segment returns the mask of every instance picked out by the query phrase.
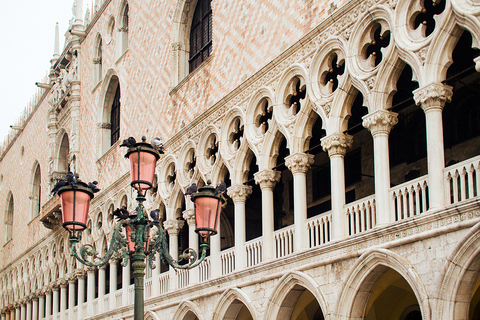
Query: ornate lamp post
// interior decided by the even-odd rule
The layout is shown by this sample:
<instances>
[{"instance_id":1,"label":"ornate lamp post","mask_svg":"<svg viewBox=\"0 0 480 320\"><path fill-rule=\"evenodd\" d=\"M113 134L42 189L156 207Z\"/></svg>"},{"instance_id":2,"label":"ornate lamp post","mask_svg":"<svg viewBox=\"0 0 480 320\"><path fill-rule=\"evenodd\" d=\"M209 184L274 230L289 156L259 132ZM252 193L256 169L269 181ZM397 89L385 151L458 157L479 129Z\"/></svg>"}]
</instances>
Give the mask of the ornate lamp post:
<instances>
[{"instance_id":1,"label":"ornate lamp post","mask_svg":"<svg viewBox=\"0 0 480 320\"><path fill-rule=\"evenodd\" d=\"M131 214L124 208L115 210L114 214L119 220L114 229L109 248L104 257L100 257L92 245L88 244L81 246L77 254L76 245L79 241L80 233L85 229L90 202L94 193L99 191L95 181L87 184L81 181L76 174L68 173L65 180L60 180L54 188L52 193L58 193L61 199L61 205L63 226L70 234L69 240L72 246L72 255L83 264L89 266L103 266L113 257L122 257L122 266L127 266L128 258L132 260L135 293L134 304L134 320L144 319L144 279L147 256L150 268L155 269L155 254L159 253L170 266L177 269L191 269L197 266L205 259L208 247L208 237L217 233L217 226L222 204L225 200L221 194L225 191L224 183L215 188L209 184L197 191L195 184L188 188L186 194L191 194L191 200L195 203L196 231L201 237L200 248L201 252L200 259L194 249L188 248L179 256L179 260L175 261L169 253L165 232L159 221L159 210L154 210L150 213L151 221L144 213L143 201L145 201L144 190L151 188L155 170L156 163L163 151L163 146L159 140L152 139L152 144L145 142L145 137L138 143L131 137L123 141L122 146L129 147L125 157L130 160L131 185L137 190L137 199L138 205L135 211ZM156 236L148 243L151 227L156 227L157 231ZM183 260L187 261L186 265L178 263Z\"/></svg>"}]
</instances>

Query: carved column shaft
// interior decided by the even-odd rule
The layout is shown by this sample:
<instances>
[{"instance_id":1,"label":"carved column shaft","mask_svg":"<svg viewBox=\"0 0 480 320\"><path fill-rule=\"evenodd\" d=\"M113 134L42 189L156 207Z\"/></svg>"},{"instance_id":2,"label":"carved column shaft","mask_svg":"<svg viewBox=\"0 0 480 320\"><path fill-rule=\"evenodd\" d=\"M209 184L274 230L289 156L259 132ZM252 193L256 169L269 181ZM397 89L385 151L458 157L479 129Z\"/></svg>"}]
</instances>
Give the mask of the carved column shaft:
<instances>
[{"instance_id":1,"label":"carved column shaft","mask_svg":"<svg viewBox=\"0 0 480 320\"><path fill-rule=\"evenodd\" d=\"M110 270L109 278L110 276L109 287L109 293L111 298L109 300L110 310L114 309L116 306L115 292L117 291L117 275L118 261L115 259L109 260Z\"/></svg>"},{"instance_id":2,"label":"carved column shaft","mask_svg":"<svg viewBox=\"0 0 480 320\"><path fill-rule=\"evenodd\" d=\"M252 187L245 185L234 185L229 187L227 191L228 196L233 200L234 204L234 211L235 245L235 269L238 270L244 269L246 266L246 253L244 248L246 240L246 223L245 204L248 197L252 192Z\"/></svg>"},{"instance_id":3,"label":"carved column shaft","mask_svg":"<svg viewBox=\"0 0 480 320\"><path fill-rule=\"evenodd\" d=\"M344 157L346 153L346 149L353 143L353 137L351 136L340 133L335 133L321 139L321 143L324 150L328 152L330 158L331 168L331 192L332 214L332 239L340 239L346 236L348 231L346 216L344 212L345 198L345 180Z\"/></svg>"},{"instance_id":4,"label":"carved column shaft","mask_svg":"<svg viewBox=\"0 0 480 320\"><path fill-rule=\"evenodd\" d=\"M374 172L375 190L376 212L376 217L377 225L393 222L394 220L394 216L390 209L390 201L389 197L390 179L389 148L388 137L392 127L398 123L397 114L383 110L378 110L363 117L363 126L370 131L373 137L374 149Z\"/></svg>"},{"instance_id":5,"label":"carved column shaft","mask_svg":"<svg viewBox=\"0 0 480 320\"><path fill-rule=\"evenodd\" d=\"M446 102L450 102L453 94L453 88L447 85L440 83L432 83L424 87L413 91L416 104L421 106L425 113L426 118L427 158L428 175L429 197L430 208L442 208L445 204L445 197L443 171L445 167L444 152L443 129L442 112Z\"/></svg>"},{"instance_id":6,"label":"carved column shaft","mask_svg":"<svg viewBox=\"0 0 480 320\"><path fill-rule=\"evenodd\" d=\"M194 210L195 209L191 208L184 211L183 212L183 217L187 223L189 228L189 247L194 249L197 253L199 249L198 236L195 231L196 226L195 223L195 215ZM189 277L190 284L199 282L199 273L195 271L191 271ZM189 204L193 204L194 203L190 200L190 196L186 196L185 202ZM186 206L191 207L191 205Z\"/></svg>"},{"instance_id":7,"label":"carved column shaft","mask_svg":"<svg viewBox=\"0 0 480 320\"><path fill-rule=\"evenodd\" d=\"M177 260L179 255L178 254L179 249L178 246L178 235L181 228L183 227L184 221L180 220L173 219L169 219L164 222L164 229L168 232L169 236L169 248L170 254L173 259ZM177 274L173 268L170 268L170 287L174 290L177 288L178 284L177 278ZM173 217L173 215L167 215L168 216Z\"/></svg>"},{"instance_id":8,"label":"carved column shaft","mask_svg":"<svg viewBox=\"0 0 480 320\"><path fill-rule=\"evenodd\" d=\"M266 261L270 260L274 258L274 239L273 235L274 227L274 204L273 189L276 184L280 181L281 173L270 169L265 169L254 174L255 183L259 184L262 191L262 226L263 248L262 246L263 259Z\"/></svg>"},{"instance_id":9,"label":"carved column shaft","mask_svg":"<svg viewBox=\"0 0 480 320\"><path fill-rule=\"evenodd\" d=\"M296 153L285 158L285 164L293 174L294 186L293 185L294 193L294 216L295 238L295 246L294 244L295 251L307 249L309 247L307 230L306 226L307 214L307 199L306 178L306 174L311 166L314 162L314 155L300 153Z\"/></svg>"}]
</instances>

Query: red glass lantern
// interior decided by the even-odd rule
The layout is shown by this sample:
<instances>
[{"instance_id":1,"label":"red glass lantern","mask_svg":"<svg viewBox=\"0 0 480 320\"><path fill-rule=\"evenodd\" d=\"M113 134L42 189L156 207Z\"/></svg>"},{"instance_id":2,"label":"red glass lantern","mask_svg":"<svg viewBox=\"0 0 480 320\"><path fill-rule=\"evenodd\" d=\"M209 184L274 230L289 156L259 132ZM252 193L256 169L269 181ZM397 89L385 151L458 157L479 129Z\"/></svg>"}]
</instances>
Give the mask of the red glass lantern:
<instances>
[{"instance_id":1,"label":"red glass lantern","mask_svg":"<svg viewBox=\"0 0 480 320\"><path fill-rule=\"evenodd\" d=\"M131 227L128 225L125 226L127 241L128 239L128 250L132 252L135 251L135 243L131 238ZM144 239L145 243L144 244L145 251L148 251L148 246L150 235L150 230L149 228L147 239Z\"/></svg>"},{"instance_id":2,"label":"red glass lantern","mask_svg":"<svg viewBox=\"0 0 480 320\"><path fill-rule=\"evenodd\" d=\"M62 226L72 233L72 236L76 237L75 234L78 231L83 231L86 227L90 203L91 199L93 198L93 194L89 188L81 186L65 186L58 190L61 200Z\"/></svg>"},{"instance_id":3,"label":"red glass lantern","mask_svg":"<svg viewBox=\"0 0 480 320\"><path fill-rule=\"evenodd\" d=\"M194 203L196 227L195 231L203 237L206 237L217 234L217 229L220 213L221 213L222 205L225 201L221 196L215 194L215 188L208 183L208 185L201 188L195 193L191 195L191 199Z\"/></svg>"},{"instance_id":4,"label":"red glass lantern","mask_svg":"<svg viewBox=\"0 0 480 320\"><path fill-rule=\"evenodd\" d=\"M158 152L148 143L147 144L143 138L142 142L136 143L133 147L129 148L125 156L127 158L129 158L130 162L131 186L138 190L146 190L151 188L155 171L156 163L160 156Z\"/></svg>"}]
</instances>

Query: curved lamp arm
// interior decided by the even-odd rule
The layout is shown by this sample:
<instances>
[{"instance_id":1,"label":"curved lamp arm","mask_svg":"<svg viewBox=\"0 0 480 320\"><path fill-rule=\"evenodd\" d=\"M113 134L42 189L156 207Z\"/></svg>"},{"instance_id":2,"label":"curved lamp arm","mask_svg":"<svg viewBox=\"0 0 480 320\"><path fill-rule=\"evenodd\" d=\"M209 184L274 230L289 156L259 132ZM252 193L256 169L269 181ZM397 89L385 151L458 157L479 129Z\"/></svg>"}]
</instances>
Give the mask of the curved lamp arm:
<instances>
[{"instance_id":1,"label":"curved lamp arm","mask_svg":"<svg viewBox=\"0 0 480 320\"><path fill-rule=\"evenodd\" d=\"M121 231L124 226L130 224L126 221L122 221L116 224L110 243L109 248L104 257L99 257L98 253L92 245L88 244L81 246L79 250L79 254L77 254L76 249L77 238L71 238L70 241L72 245L72 251L71 256L73 256L79 261L83 264L87 266L97 266L99 267L105 265L109 261L112 256L117 257L121 256L122 260L121 265L125 267L128 263L129 258L129 254L127 249L128 245L128 241ZM89 257L93 258L93 261L89 261ZM121 253L118 252L121 250Z\"/></svg>"},{"instance_id":2,"label":"curved lamp arm","mask_svg":"<svg viewBox=\"0 0 480 320\"><path fill-rule=\"evenodd\" d=\"M198 255L196 251L191 248L186 249L179 257L178 262L171 256L169 252L168 243L166 239L164 229L160 226L158 222L152 222L148 224L147 228L149 228L153 225L157 227L157 236L150 243L149 247L148 262L151 269L157 268L154 262L155 258L155 253L158 252L163 261L167 264L171 266L176 269L191 269L197 266L205 260L207 252L209 245L205 243L200 244L201 250L201 255L199 260ZM188 261L188 263L183 265L178 264L181 261Z\"/></svg>"}]
</instances>

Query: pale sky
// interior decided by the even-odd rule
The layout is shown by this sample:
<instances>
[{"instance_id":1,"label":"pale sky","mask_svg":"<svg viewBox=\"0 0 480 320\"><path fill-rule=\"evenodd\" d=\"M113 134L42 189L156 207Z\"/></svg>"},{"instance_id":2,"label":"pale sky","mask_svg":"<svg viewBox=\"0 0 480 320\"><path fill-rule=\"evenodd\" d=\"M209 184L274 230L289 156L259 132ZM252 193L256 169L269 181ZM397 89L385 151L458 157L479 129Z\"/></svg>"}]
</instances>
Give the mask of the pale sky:
<instances>
[{"instance_id":1,"label":"pale sky","mask_svg":"<svg viewBox=\"0 0 480 320\"><path fill-rule=\"evenodd\" d=\"M59 22L60 44L60 53L63 49L64 41L64 35L67 30L69 21L72 17L72 10L73 0L0 0L1 7L0 14L0 30L3 30L0 42L0 143L4 140L9 130L9 126L14 123L35 93L35 82L40 82L47 73L49 69L54 50L55 26ZM84 4L84 9L90 1L86 0Z\"/></svg>"}]
</instances>

